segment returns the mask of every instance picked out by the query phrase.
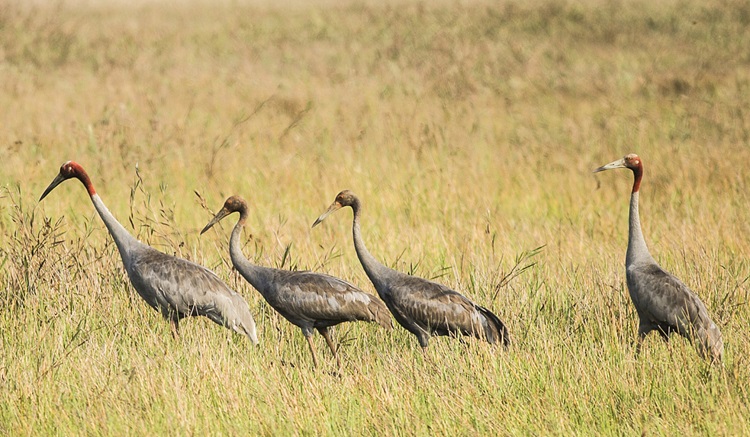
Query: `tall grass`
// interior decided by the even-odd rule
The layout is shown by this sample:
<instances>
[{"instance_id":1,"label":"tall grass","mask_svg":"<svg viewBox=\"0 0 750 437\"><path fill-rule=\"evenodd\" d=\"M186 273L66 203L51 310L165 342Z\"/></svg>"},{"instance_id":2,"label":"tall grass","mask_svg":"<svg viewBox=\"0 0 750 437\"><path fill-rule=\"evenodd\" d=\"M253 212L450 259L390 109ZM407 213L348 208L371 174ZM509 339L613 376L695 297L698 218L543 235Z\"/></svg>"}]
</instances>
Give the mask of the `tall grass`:
<instances>
[{"instance_id":1,"label":"tall grass","mask_svg":"<svg viewBox=\"0 0 750 437\"><path fill-rule=\"evenodd\" d=\"M70 434L637 434L747 434L749 386L750 173L744 167L750 159L750 6L742 1L603 2L511 1L471 2L203 3L5 3L0 6L0 103L2 166L0 173L0 433L7 435ZM281 318L232 270L228 255L229 222L200 237L198 232L231 193L247 197L252 209L244 237L246 255L259 264L327 272L374 291L358 263L351 242L351 212L341 211L311 232L312 222L344 187L354 190L363 200L363 232L369 248L384 264L450 285L496 312L509 326L515 342L507 352L477 342L435 338L424 357L413 337L401 328L389 333L368 324L344 324L334 331L345 364L339 373L329 353L315 370L300 331ZM116 249L78 182L66 182L37 206L38 196L68 158L86 167L101 197L119 220L145 243L210 267L248 299L259 327L259 348L202 318L184 322L182 341L172 342L168 325L135 294L124 272ZM646 165L641 201L642 223L653 256L698 293L725 334L726 358L723 369L709 367L680 337L666 344L650 336L640 357L633 353L637 320L623 280L630 173L623 171L591 176L590 170L630 152L640 153Z\"/></svg>"}]
</instances>

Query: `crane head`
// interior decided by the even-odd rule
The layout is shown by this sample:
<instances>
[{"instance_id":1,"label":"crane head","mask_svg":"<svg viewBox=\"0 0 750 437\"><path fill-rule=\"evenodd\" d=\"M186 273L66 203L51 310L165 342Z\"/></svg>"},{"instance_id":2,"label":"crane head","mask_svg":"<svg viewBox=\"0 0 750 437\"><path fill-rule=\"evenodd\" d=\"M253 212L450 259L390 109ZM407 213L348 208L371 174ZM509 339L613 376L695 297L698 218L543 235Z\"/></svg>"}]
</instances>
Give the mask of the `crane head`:
<instances>
[{"instance_id":1,"label":"crane head","mask_svg":"<svg viewBox=\"0 0 750 437\"><path fill-rule=\"evenodd\" d=\"M600 167L594 170L593 173L595 173L607 170L619 168L628 168L635 171L638 168L642 168L642 164L641 159L637 154L628 154L622 158Z\"/></svg>"},{"instance_id":2,"label":"crane head","mask_svg":"<svg viewBox=\"0 0 750 437\"><path fill-rule=\"evenodd\" d=\"M43 199L56 187L67 179L77 178L83 182L89 192L90 195L96 194L84 169L77 163L73 161L66 161L60 168L59 173L49 185L40 197L39 202Z\"/></svg>"},{"instance_id":3,"label":"crane head","mask_svg":"<svg viewBox=\"0 0 750 437\"><path fill-rule=\"evenodd\" d=\"M312 226L313 228L323 221L327 217L334 212L339 209L346 206L354 207L358 206L358 200L355 194L349 190L344 190L338 193L334 201L325 212L316 219Z\"/></svg>"},{"instance_id":4,"label":"crane head","mask_svg":"<svg viewBox=\"0 0 750 437\"><path fill-rule=\"evenodd\" d=\"M235 212L240 212L240 220L243 224L247 214L247 202L239 196L235 195L228 198L225 202L222 208L203 229L200 234L204 233L214 225L227 216Z\"/></svg>"},{"instance_id":5,"label":"crane head","mask_svg":"<svg viewBox=\"0 0 750 437\"><path fill-rule=\"evenodd\" d=\"M643 174L643 166L642 159L636 154L628 154L622 158L600 167L594 170L593 173L595 173L607 170L619 168L627 168L633 171L634 177L634 182L632 192L635 193L639 191L641 181Z\"/></svg>"}]
</instances>

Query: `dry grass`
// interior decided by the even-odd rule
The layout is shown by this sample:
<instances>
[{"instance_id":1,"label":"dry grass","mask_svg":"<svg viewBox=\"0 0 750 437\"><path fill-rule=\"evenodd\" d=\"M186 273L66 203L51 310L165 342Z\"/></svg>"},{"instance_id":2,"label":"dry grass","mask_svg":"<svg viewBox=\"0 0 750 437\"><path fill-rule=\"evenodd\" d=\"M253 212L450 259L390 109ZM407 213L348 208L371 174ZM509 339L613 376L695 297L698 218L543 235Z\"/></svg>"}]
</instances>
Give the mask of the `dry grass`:
<instances>
[{"instance_id":1,"label":"dry grass","mask_svg":"<svg viewBox=\"0 0 750 437\"><path fill-rule=\"evenodd\" d=\"M660 2L469 1L433 3L382 2L268 3L89 5L85 2L0 5L0 146L4 159L0 205L0 433L7 435L70 434L637 434L749 434L750 345L748 300L750 213L750 115L750 5L738 0L709 6L695 0ZM329 272L372 290L351 247L350 212L340 212L312 232L309 225L344 187L357 192L365 203L363 230L370 250L389 266L441 280L491 308L507 322L516 341L510 352L444 339L434 339L425 358L413 337L400 328L390 334L369 325L349 324L336 329L346 364L338 376L329 353L316 372L300 332L274 313L228 264L229 222L199 238L198 232L228 195L241 194L252 204L244 252L260 264ZM79 183L68 181L37 207L38 196L68 158L81 162L114 215L144 242L211 267L249 300L259 326L260 348L200 318L183 323L183 342L172 342L167 324L141 301L127 281L116 250ZM640 360L634 356L635 315L623 281L630 175L624 171L592 176L590 170L632 151L641 154L646 166L640 213L653 256L697 291L725 333L726 361L723 370L708 367L681 338L667 345L651 337ZM509 281L502 281L523 253L544 245L540 253L520 263L537 263Z\"/></svg>"}]
</instances>

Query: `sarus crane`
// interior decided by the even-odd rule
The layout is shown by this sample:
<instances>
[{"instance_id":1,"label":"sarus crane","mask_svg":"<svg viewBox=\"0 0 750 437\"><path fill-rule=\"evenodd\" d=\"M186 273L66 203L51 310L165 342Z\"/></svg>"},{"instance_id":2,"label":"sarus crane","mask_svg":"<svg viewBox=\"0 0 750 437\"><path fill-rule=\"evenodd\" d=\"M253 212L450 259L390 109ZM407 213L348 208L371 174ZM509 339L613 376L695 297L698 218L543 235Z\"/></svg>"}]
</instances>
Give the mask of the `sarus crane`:
<instances>
[{"instance_id":1,"label":"sarus crane","mask_svg":"<svg viewBox=\"0 0 750 437\"><path fill-rule=\"evenodd\" d=\"M222 208L204 228L202 234L225 217L235 212L239 213L239 218L231 234L229 248L231 261L236 270L261 294L268 304L291 323L299 327L307 341L316 367L318 363L312 339L315 329L324 337L340 368L341 364L337 351L330 337L328 328L349 321L360 321L375 322L384 328L392 329L392 322L386 307L380 299L359 289L346 281L324 274L307 271L291 271L259 266L250 262L241 252L240 236L248 216L248 206L246 201L237 195L227 198Z\"/></svg>"},{"instance_id":2,"label":"sarus crane","mask_svg":"<svg viewBox=\"0 0 750 437\"><path fill-rule=\"evenodd\" d=\"M710 317L705 305L696 294L677 278L660 267L649 252L641 228L639 213L639 192L644 170L642 158L635 154L629 154L620 159L595 169L594 173L612 169L623 168L630 169L634 175L629 214L629 233L626 257L626 281L630 296L639 317L639 324L636 351L640 351L643 340L651 331L655 330L667 341L671 333L675 332L693 342L701 356L719 362L722 358L724 346L720 330Z\"/></svg>"},{"instance_id":3,"label":"sarus crane","mask_svg":"<svg viewBox=\"0 0 750 437\"><path fill-rule=\"evenodd\" d=\"M114 217L97 194L86 171L77 162L69 161L61 166L59 173L42 194L40 201L46 197L52 190L67 179L75 178L82 182L87 191L96 210L106 226L114 241L121 256L124 267L133 286L139 295L153 308L159 311L170 323L172 334L175 339L179 338L178 324L180 319L190 316L205 316L216 323L248 337L254 344L258 344L255 323L247 303L243 297L231 289L209 270L192 262L163 253L139 241L126 230Z\"/></svg>"},{"instance_id":4,"label":"sarus crane","mask_svg":"<svg viewBox=\"0 0 750 437\"><path fill-rule=\"evenodd\" d=\"M312 225L314 227L335 211L347 206L353 209L353 238L356 253L366 273L380 296L399 324L417 337L423 352L426 352L430 336L462 335L471 336L485 340L491 344L501 344L508 347L510 340L509 332L504 324L497 316L487 309L474 303L459 293L441 284L418 277L405 274L387 267L375 259L366 248L362 238L359 221L361 212L360 201L352 191L344 190L339 193L332 204Z\"/></svg>"}]
</instances>

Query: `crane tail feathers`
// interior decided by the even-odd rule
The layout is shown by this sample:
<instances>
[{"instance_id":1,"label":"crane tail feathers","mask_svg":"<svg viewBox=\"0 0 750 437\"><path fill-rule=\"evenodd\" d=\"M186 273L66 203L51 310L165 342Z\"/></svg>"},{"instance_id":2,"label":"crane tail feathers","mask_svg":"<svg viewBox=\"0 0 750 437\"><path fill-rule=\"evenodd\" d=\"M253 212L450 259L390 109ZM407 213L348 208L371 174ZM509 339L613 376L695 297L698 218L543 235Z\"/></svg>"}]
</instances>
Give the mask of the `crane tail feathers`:
<instances>
[{"instance_id":1,"label":"crane tail feathers","mask_svg":"<svg viewBox=\"0 0 750 437\"><path fill-rule=\"evenodd\" d=\"M246 306L246 311L237 311L227 317L221 314L207 314L207 317L216 323L225 327L239 334L244 335L249 338L254 345L258 345L258 341L256 327L253 317L248 308Z\"/></svg>"},{"instance_id":2,"label":"crane tail feathers","mask_svg":"<svg viewBox=\"0 0 750 437\"><path fill-rule=\"evenodd\" d=\"M252 341L253 345L258 345L259 341L258 340L254 322L251 318L249 324L245 321L241 324L235 327L235 331L239 333L248 337Z\"/></svg>"},{"instance_id":3,"label":"crane tail feathers","mask_svg":"<svg viewBox=\"0 0 750 437\"><path fill-rule=\"evenodd\" d=\"M711 322L707 329L699 329L697 333L698 337L696 345L701 356L714 362L721 363L723 358L724 347L722 335L715 323Z\"/></svg>"},{"instance_id":4,"label":"crane tail feathers","mask_svg":"<svg viewBox=\"0 0 750 437\"><path fill-rule=\"evenodd\" d=\"M508 329L505 325L494 313L483 307L477 305L477 308L487 320L487 327L490 329L485 329L485 333L487 341L492 344L499 342L501 344L506 348L510 346L511 341Z\"/></svg>"},{"instance_id":5,"label":"crane tail feathers","mask_svg":"<svg viewBox=\"0 0 750 437\"><path fill-rule=\"evenodd\" d=\"M373 321L379 324L380 326L389 331L393 329L393 323L390 311L386 308L384 304L376 305L372 305L371 311L373 315Z\"/></svg>"}]
</instances>

